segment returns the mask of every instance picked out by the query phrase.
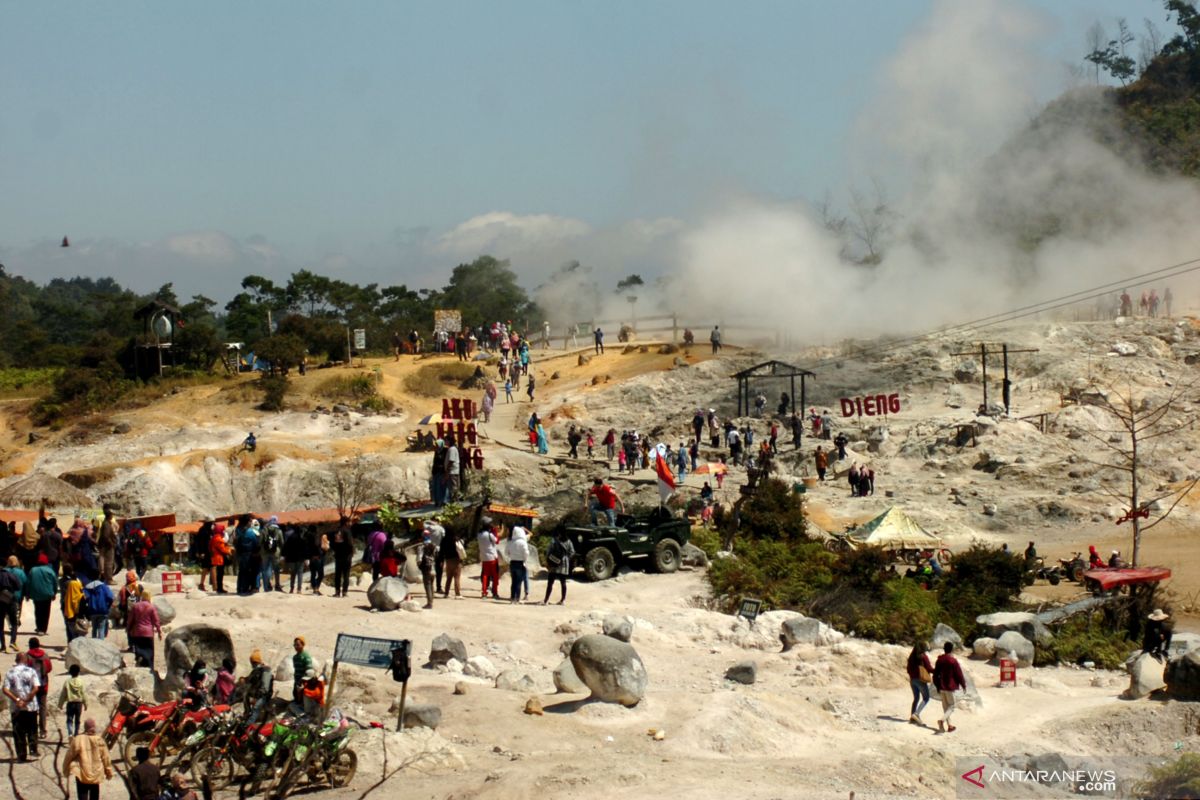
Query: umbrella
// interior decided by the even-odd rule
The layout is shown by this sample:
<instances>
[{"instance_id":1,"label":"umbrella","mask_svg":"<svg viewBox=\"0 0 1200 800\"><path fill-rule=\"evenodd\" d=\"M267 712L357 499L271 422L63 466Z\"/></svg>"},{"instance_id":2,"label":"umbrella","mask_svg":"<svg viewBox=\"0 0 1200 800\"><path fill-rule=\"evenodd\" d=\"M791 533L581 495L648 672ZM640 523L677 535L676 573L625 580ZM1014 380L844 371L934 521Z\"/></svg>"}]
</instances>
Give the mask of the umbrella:
<instances>
[{"instance_id":1,"label":"umbrella","mask_svg":"<svg viewBox=\"0 0 1200 800\"><path fill-rule=\"evenodd\" d=\"M728 465L718 462L707 462L709 463L700 464L694 472L696 474L710 474L715 475L728 473Z\"/></svg>"},{"instance_id":2,"label":"umbrella","mask_svg":"<svg viewBox=\"0 0 1200 800\"><path fill-rule=\"evenodd\" d=\"M439 423L457 424L461 422L465 423L469 421L465 420L458 420L451 418L444 418L438 413L426 415L426 416L417 421L417 426L435 425Z\"/></svg>"},{"instance_id":3,"label":"umbrella","mask_svg":"<svg viewBox=\"0 0 1200 800\"><path fill-rule=\"evenodd\" d=\"M0 507L37 509L43 502L50 508L95 508L97 504L91 497L65 481L42 472L37 472L0 490Z\"/></svg>"}]
</instances>

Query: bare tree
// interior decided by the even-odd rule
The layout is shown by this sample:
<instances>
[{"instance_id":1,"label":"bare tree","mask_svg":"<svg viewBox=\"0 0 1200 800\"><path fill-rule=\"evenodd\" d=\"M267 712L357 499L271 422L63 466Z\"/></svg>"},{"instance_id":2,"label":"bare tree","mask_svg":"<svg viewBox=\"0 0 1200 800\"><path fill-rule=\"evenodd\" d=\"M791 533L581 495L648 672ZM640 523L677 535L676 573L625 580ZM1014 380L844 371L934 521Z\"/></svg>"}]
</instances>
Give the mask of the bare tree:
<instances>
[{"instance_id":1,"label":"bare tree","mask_svg":"<svg viewBox=\"0 0 1200 800\"><path fill-rule=\"evenodd\" d=\"M1200 477L1189 479L1181 486L1161 486L1151 491L1146 490L1145 472L1148 462L1153 463L1157 448L1163 439L1193 425L1196 419L1195 415L1178 414L1184 395L1196 386L1196 380L1185 384L1173 386L1166 398L1150 399L1144 396L1136 396L1131 385L1123 391L1104 386L1103 400L1097 404L1114 416L1118 427L1110 430L1085 431L1089 436L1110 452L1108 460L1089 462L1104 469L1124 473L1129 482L1119 487L1101 487L1104 491L1121 502L1128 509L1123 519L1131 521L1133 529L1130 564L1135 567L1139 563L1142 534L1163 521L1200 481ZM1161 503L1171 501L1165 510L1161 510Z\"/></svg>"},{"instance_id":2,"label":"bare tree","mask_svg":"<svg viewBox=\"0 0 1200 800\"><path fill-rule=\"evenodd\" d=\"M357 516L360 510L369 503L383 496L383 488L374 467L360 454L349 460L333 465L328 476L328 482L322 486L326 497L333 503L341 516L351 519Z\"/></svg>"},{"instance_id":3,"label":"bare tree","mask_svg":"<svg viewBox=\"0 0 1200 800\"><path fill-rule=\"evenodd\" d=\"M1095 21L1087 30L1085 34L1087 53L1091 54L1100 51L1105 47L1107 40L1106 34L1103 26L1099 21ZM1092 70L1093 82L1098 84L1099 80L1100 64L1092 62Z\"/></svg>"},{"instance_id":4,"label":"bare tree","mask_svg":"<svg viewBox=\"0 0 1200 800\"><path fill-rule=\"evenodd\" d=\"M1144 21L1145 33L1139 41L1139 73L1144 73L1149 65L1162 49L1162 34L1150 19L1146 18Z\"/></svg>"},{"instance_id":5,"label":"bare tree","mask_svg":"<svg viewBox=\"0 0 1200 800\"><path fill-rule=\"evenodd\" d=\"M858 260L860 264L875 265L882 261L882 251L884 240L891 229L895 215L888 203L884 189L878 181L873 179L871 183L872 191L869 196L856 189L850 191L850 216L847 223L848 232L862 247L866 252Z\"/></svg>"}]
</instances>

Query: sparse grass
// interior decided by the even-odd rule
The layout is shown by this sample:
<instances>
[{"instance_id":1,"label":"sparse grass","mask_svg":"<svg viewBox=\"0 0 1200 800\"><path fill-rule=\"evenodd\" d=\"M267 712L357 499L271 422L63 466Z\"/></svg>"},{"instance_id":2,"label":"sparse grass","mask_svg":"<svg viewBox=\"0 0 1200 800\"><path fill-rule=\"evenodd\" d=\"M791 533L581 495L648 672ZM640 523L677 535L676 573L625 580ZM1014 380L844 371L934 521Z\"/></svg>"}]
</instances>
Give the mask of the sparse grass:
<instances>
[{"instance_id":1,"label":"sparse grass","mask_svg":"<svg viewBox=\"0 0 1200 800\"><path fill-rule=\"evenodd\" d=\"M476 364L470 362L450 361L443 361L427 364L405 377L404 386L407 391L415 395L426 397L441 397L449 391L457 390L460 383L474 375Z\"/></svg>"},{"instance_id":2,"label":"sparse grass","mask_svg":"<svg viewBox=\"0 0 1200 800\"><path fill-rule=\"evenodd\" d=\"M1184 753L1178 760L1164 766L1151 769L1147 778L1136 787L1137 796L1154 800L1184 800L1200 798L1200 754Z\"/></svg>"},{"instance_id":3,"label":"sparse grass","mask_svg":"<svg viewBox=\"0 0 1200 800\"><path fill-rule=\"evenodd\" d=\"M1067 621L1054 631L1054 638L1049 644L1036 649L1035 666L1052 665L1056 663L1075 664L1085 661L1093 661L1097 667L1108 669L1121 669L1130 652L1139 648L1140 644L1128 638L1123 630L1114 630L1102 620L1095 620L1090 624L1085 615Z\"/></svg>"},{"instance_id":4,"label":"sparse grass","mask_svg":"<svg viewBox=\"0 0 1200 800\"><path fill-rule=\"evenodd\" d=\"M49 391L58 377L63 372L63 368L55 367L25 368L10 367L0 369L0 396L35 396Z\"/></svg>"}]
</instances>

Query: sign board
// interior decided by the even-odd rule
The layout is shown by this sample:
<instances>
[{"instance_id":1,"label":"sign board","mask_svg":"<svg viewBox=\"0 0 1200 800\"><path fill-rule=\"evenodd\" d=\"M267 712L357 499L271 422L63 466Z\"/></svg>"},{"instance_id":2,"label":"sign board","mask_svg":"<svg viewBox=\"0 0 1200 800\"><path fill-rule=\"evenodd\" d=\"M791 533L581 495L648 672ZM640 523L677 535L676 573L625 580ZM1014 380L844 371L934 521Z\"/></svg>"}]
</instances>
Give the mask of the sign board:
<instances>
[{"instance_id":1,"label":"sign board","mask_svg":"<svg viewBox=\"0 0 1200 800\"><path fill-rule=\"evenodd\" d=\"M172 535L173 539L173 552L180 554L186 554L190 548L190 535L185 532L177 532Z\"/></svg>"},{"instance_id":2,"label":"sign board","mask_svg":"<svg viewBox=\"0 0 1200 800\"><path fill-rule=\"evenodd\" d=\"M460 310L454 309L440 309L434 311L434 331L441 331L452 335L462 330L462 315Z\"/></svg>"},{"instance_id":3,"label":"sign board","mask_svg":"<svg viewBox=\"0 0 1200 800\"><path fill-rule=\"evenodd\" d=\"M354 664L358 666L386 669L391 667L393 651L407 646L404 640L396 640L367 637L339 633L335 647L334 662Z\"/></svg>"},{"instance_id":4,"label":"sign board","mask_svg":"<svg viewBox=\"0 0 1200 800\"><path fill-rule=\"evenodd\" d=\"M179 571L162 572L162 594L179 593L183 593L183 573Z\"/></svg>"},{"instance_id":5,"label":"sign board","mask_svg":"<svg viewBox=\"0 0 1200 800\"><path fill-rule=\"evenodd\" d=\"M757 599L748 598L744 598L741 603L737 616L746 618L748 621L753 622L761 611L762 601Z\"/></svg>"},{"instance_id":6,"label":"sign board","mask_svg":"<svg viewBox=\"0 0 1200 800\"><path fill-rule=\"evenodd\" d=\"M897 413L901 410L901 405L899 392L886 395L882 394L848 398L840 398L841 417L861 416L884 416Z\"/></svg>"},{"instance_id":7,"label":"sign board","mask_svg":"<svg viewBox=\"0 0 1200 800\"><path fill-rule=\"evenodd\" d=\"M999 663L1000 669L1000 687L1009 684L1016 686L1017 684L1016 671L1017 663L1009 659L1001 659Z\"/></svg>"},{"instance_id":8,"label":"sign board","mask_svg":"<svg viewBox=\"0 0 1200 800\"><path fill-rule=\"evenodd\" d=\"M362 351L366 349L366 329L354 329L353 333L354 349L358 351Z\"/></svg>"}]
</instances>

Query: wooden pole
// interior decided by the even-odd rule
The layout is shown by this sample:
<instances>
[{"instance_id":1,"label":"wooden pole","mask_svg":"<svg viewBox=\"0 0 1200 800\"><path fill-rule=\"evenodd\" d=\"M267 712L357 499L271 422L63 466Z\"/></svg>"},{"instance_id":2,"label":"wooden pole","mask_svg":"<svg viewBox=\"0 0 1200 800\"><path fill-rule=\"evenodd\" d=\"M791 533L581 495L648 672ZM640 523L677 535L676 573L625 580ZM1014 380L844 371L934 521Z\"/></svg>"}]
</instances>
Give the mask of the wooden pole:
<instances>
[{"instance_id":1,"label":"wooden pole","mask_svg":"<svg viewBox=\"0 0 1200 800\"><path fill-rule=\"evenodd\" d=\"M402 682L402 691L401 695L397 726L397 732L403 732L404 714L406 702L407 687L408 679Z\"/></svg>"},{"instance_id":2,"label":"wooden pole","mask_svg":"<svg viewBox=\"0 0 1200 800\"><path fill-rule=\"evenodd\" d=\"M334 660L329 682L326 688L324 699L324 707L321 713L322 721L326 718L332 705L332 702L338 669L338 661Z\"/></svg>"}]
</instances>

